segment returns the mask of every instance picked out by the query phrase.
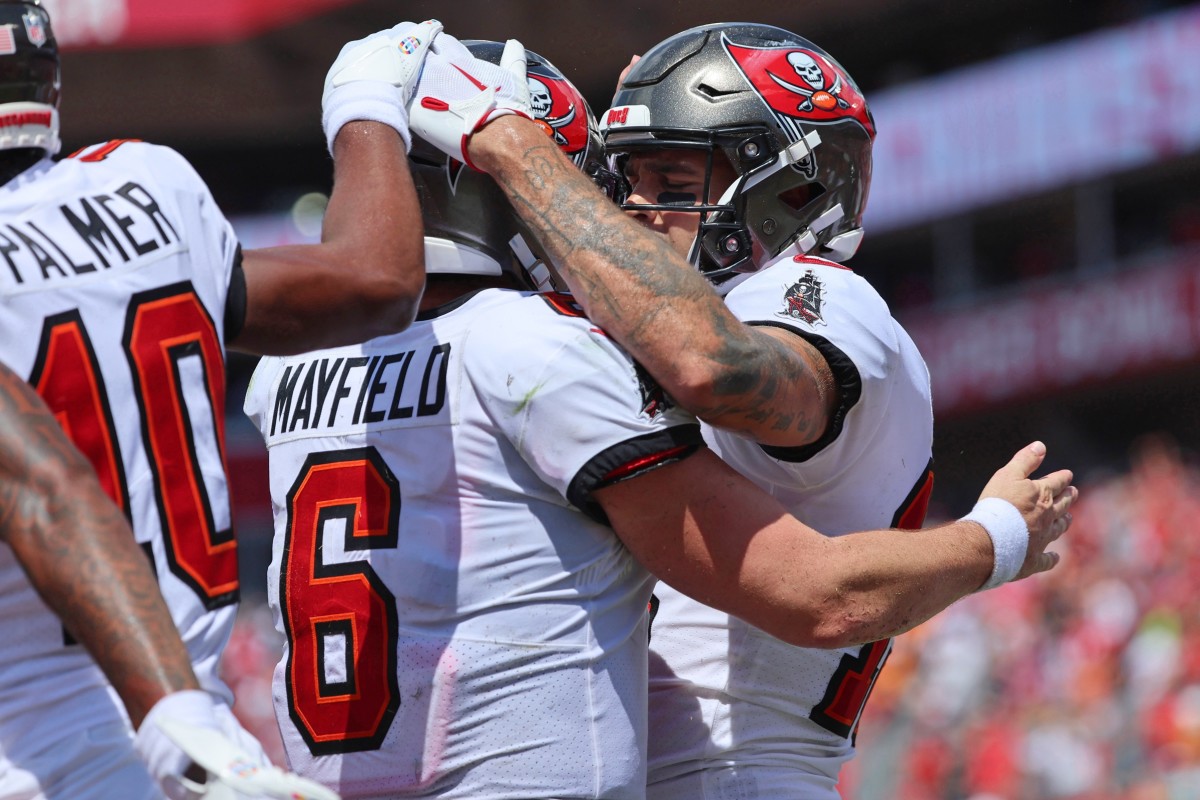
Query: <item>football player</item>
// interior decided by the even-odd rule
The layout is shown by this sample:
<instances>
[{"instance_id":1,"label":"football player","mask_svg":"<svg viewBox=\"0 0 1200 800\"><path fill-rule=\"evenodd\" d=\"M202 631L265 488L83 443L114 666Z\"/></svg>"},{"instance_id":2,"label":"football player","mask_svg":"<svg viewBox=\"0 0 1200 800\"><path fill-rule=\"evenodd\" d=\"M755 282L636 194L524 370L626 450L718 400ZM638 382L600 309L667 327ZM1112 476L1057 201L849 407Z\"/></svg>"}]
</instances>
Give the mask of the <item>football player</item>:
<instances>
[{"instance_id":1,"label":"football player","mask_svg":"<svg viewBox=\"0 0 1200 800\"><path fill-rule=\"evenodd\" d=\"M207 695L203 693L145 555L135 540L127 520L105 494L92 467L72 445L50 411L27 383L0 363L0 537L38 594L13 591L9 580L3 593L5 613L26 623L40 621L43 613L29 613L39 597L93 657L120 697L134 725L138 727L155 708L157 774L170 777L172 789L187 790L182 778L193 759L186 751L202 741L209 749L194 754L218 782L247 796L326 799L335 795L301 778L258 765L226 735ZM58 769L36 774L25 770L5 775L4 797L60 796L79 781L101 784L111 794L145 784L146 767L129 748L125 725L90 726L83 735L68 736L59 742L64 751L57 753ZM92 681L89 669L59 673L59 679ZM42 635L39 629L10 627L8 631L34 637ZM198 783L192 787L197 795L209 788ZM193 711L185 717L176 713L181 706Z\"/></svg>"},{"instance_id":2,"label":"football player","mask_svg":"<svg viewBox=\"0 0 1200 800\"><path fill-rule=\"evenodd\" d=\"M1073 495L1068 471L1029 481L1042 452L1028 447L995 476L975 514L1010 549L998 557L981 522L963 521L904 537L881 530L829 540L789 516L780 503L728 467L703 445L699 427L567 295L520 291L551 279L528 226L554 219L557 253L590 258L629 246L651 251L657 241L623 216L584 175L602 175L584 101L556 69L516 44L462 43L439 33L425 64L410 113L418 139L410 156L425 219L428 286L417 322L406 331L353 346L260 361L245 402L268 447L275 526L269 596L287 645L275 674L276 709L292 768L353 798L641 798L645 794L647 614L654 576L797 644L835 646L873 640L910 627L985 583L993 570L1003 579L1050 568L1046 545L1063 532ZM483 170L494 174L522 207L519 221Z\"/></svg>"},{"instance_id":3,"label":"football player","mask_svg":"<svg viewBox=\"0 0 1200 800\"><path fill-rule=\"evenodd\" d=\"M179 154L167 148L125 139L89 146L58 162L60 70L55 38L46 12L37 2L2 0L0 19L12 42L0 52L0 358L33 385L95 470L104 489L128 519L158 577L163 595L186 645L203 693L168 697L139 728L138 746L159 778L165 768L155 720L198 714L217 715L229 735L265 762L261 749L233 718L230 693L218 674L220 656L233 626L238 598L237 547L231 523L224 452L224 347L274 353L357 340L408 325L423 287L420 216L407 168L407 98L438 23L408 24L347 44L327 75L322 122L337 172L321 244L241 252L234 233L199 176ZM82 759L113 760L134 747L119 705L88 656L35 595L10 548L0 548L6 614L1 615L0 712L0 796L151 797L160 793L145 771L140 782L108 783ZM105 748L78 749L102 734ZM59 569L88 570L72 559Z\"/></svg>"},{"instance_id":4,"label":"football player","mask_svg":"<svg viewBox=\"0 0 1200 800\"><path fill-rule=\"evenodd\" d=\"M553 205L544 202L545 192L528 193L524 207L546 209L529 224L539 224L563 277L593 321L620 342L680 404L703 419L704 440L724 461L768 492L785 509L830 537L872 527L920 528L932 488L932 415L927 368L912 341L872 286L840 264L858 248L870 179L874 121L855 82L826 51L787 30L757 24L713 24L687 30L655 46L628 69L602 125L607 155L623 177L622 206L658 243L571 221L595 219L559 192ZM883 627L831 649L801 648L732 608L691 599L668 579L659 586L651 642L649 796L656 799L710 797L836 800L839 769L853 755L856 724L891 644ZM1000 584L1006 543L995 542L997 566L985 586ZM918 543L922 536L896 535L896 541Z\"/></svg>"}]
</instances>

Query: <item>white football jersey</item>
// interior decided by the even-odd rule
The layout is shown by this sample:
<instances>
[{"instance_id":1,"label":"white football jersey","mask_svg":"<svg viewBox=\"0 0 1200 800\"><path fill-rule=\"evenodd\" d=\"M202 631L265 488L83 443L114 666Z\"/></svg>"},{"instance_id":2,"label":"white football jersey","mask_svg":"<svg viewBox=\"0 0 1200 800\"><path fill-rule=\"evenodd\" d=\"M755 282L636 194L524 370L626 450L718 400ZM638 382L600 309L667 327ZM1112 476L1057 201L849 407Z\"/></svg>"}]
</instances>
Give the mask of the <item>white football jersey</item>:
<instances>
[{"instance_id":1,"label":"white football jersey","mask_svg":"<svg viewBox=\"0 0 1200 800\"><path fill-rule=\"evenodd\" d=\"M203 182L182 157L170 149L137 142L121 141L90 147L56 163L46 159L0 188L0 359L30 381L95 468L106 491L124 511L156 571L164 595L205 689L227 693L217 674L219 656L232 628L238 589L237 561L223 462L224 399L223 316L237 242ZM82 646L71 643L58 619L38 599L7 546L0 545L0 758L0 797L8 774L15 775L43 748L54 753L85 727L120 720L123 710L108 694L106 682ZM113 797L112 785L91 784L102 797Z\"/></svg>"},{"instance_id":2,"label":"white football jersey","mask_svg":"<svg viewBox=\"0 0 1200 800\"><path fill-rule=\"evenodd\" d=\"M835 800L839 767L852 757L855 725L891 645L888 641L842 650L817 650L792 647L736 618L706 607L659 583L651 632L649 776L651 800L770 798L774 800ZM827 436L809 448L769 448L725 431L704 427L705 440L725 461L779 500L795 516L828 536L881 527L920 527L931 487L932 414L927 369L915 346L871 285L844 267L818 258L785 257L745 280L725 297L733 314L748 324L787 328L814 344L830 363L844 399Z\"/></svg>"},{"instance_id":3,"label":"white football jersey","mask_svg":"<svg viewBox=\"0 0 1200 800\"><path fill-rule=\"evenodd\" d=\"M259 426L268 447L276 533L268 589L286 651L273 676L276 709L292 769L337 789L345 798L428 797L491 800L542 798L642 798L645 792L646 614L653 579L624 548L589 495L595 487L684 456L702 444L696 419L670 406L616 345L581 315L569 297L491 289L422 315L407 331L354 346L261 361L246 398L246 412Z\"/></svg>"}]
</instances>

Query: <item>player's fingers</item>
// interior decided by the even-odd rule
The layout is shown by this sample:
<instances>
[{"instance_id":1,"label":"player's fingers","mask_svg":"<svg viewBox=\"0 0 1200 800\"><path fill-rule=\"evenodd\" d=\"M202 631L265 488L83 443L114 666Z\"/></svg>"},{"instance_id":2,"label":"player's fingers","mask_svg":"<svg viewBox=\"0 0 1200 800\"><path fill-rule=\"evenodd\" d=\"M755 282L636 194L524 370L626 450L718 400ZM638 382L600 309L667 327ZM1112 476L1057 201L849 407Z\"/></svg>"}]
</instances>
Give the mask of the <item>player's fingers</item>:
<instances>
[{"instance_id":1,"label":"player's fingers","mask_svg":"<svg viewBox=\"0 0 1200 800\"><path fill-rule=\"evenodd\" d=\"M1018 451L1007 464L998 471L1011 477L1024 478L1029 478L1036 469L1041 465L1046 453L1045 445L1039 441L1035 441Z\"/></svg>"},{"instance_id":2,"label":"player's fingers","mask_svg":"<svg viewBox=\"0 0 1200 800\"><path fill-rule=\"evenodd\" d=\"M1074 504L1078 498L1078 489L1073 486L1068 486L1067 488L1054 497L1051 508L1054 514L1061 516L1067 513Z\"/></svg>"},{"instance_id":3,"label":"player's fingers","mask_svg":"<svg viewBox=\"0 0 1200 800\"><path fill-rule=\"evenodd\" d=\"M410 48L404 51L411 54L413 46L422 49L427 49L432 43L434 39L443 29L442 24L436 18L418 23L405 22L399 24L392 29L392 34L402 41L408 38L411 43Z\"/></svg>"},{"instance_id":4,"label":"player's fingers","mask_svg":"<svg viewBox=\"0 0 1200 800\"><path fill-rule=\"evenodd\" d=\"M1048 537L1046 539L1046 545L1054 541L1061 537L1069 528L1072 521L1070 514L1066 513L1061 516L1056 517L1047 528Z\"/></svg>"},{"instance_id":5,"label":"player's fingers","mask_svg":"<svg viewBox=\"0 0 1200 800\"><path fill-rule=\"evenodd\" d=\"M1049 507L1044 509L1040 514L1041 522L1030 526L1031 539L1041 542L1041 547L1060 538L1069 528L1073 519L1069 511L1071 500L1071 492L1066 492L1061 496L1055 499Z\"/></svg>"},{"instance_id":6,"label":"player's fingers","mask_svg":"<svg viewBox=\"0 0 1200 800\"><path fill-rule=\"evenodd\" d=\"M443 30L438 33L431 41L430 52L435 53L453 63L457 63L471 58L470 51L457 39Z\"/></svg>"},{"instance_id":7,"label":"player's fingers","mask_svg":"<svg viewBox=\"0 0 1200 800\"><path fill-rule=\"evenodd\" d=\"M1031 574L1034 574L1048 571L1054 568L1059 562L1061 557L1058 553L1050 552L1044 552L1039 554L1034 561L1034 567Z\"/></svg>"},{"instance_id":8,"label":"player's fingers","mask_svg":"<svg viewBox=\"0 0 1200 800\"><path fill-rule=\"evenodd\" d=\"M1048 491L1051 497L1058 497L1067 493L1073 479L1073 474L1071 470L1063 469L1043 476L1035 481L1040 491Z\"/></svg>"},{"instance_id":9,"label":"player's fingers","mask_svg":"<svg viewBox=\"0 0 1200 800\"><path fill-rule=\"evenodd\" d=\"M406 48L405 42L401 42L401 48L406 54L414 56L419 60L423 60L431 48L434 40L444 29L439 20L427 20L418 24L408 32L409 42L415 42L415 47L411 44Z\"/></svg>"},{"instance_id":10,"label":"player's fingers","mask_svg":"<svg viewBox=\"0 0 1200 800\"><path fill-rule=\"evenodd\" d=\"M631 57L630 62L625 66L620 74L617 82L616 91L619 92L628 74L635 64L640 60L641 56L636 54Z\"/></svg>"},{"instance_id":11,"label":"player's fingers","mask_svg":"<svg viewBox=\"0 0 1200 800\"><path fill-rule=\"evenodd\" d=\"M1040 552L1032 555L1028 558L1022 571L1021 576L1026 577L1052 569L1058 563L1058 555L1046 552Z\"/></svg>"},{"instance_id":12,"label":"player's fingers","mask_svg":"<svg viewBox=\"0 0 1200 800\"><path fill-rule=\"evenodd\" d=\"M501 68L513 75L515 79L523 82L527 80L527 58L525 48L521 42L515 39L508 39L501 54L500 64Z\"/></svg>"}]
</instances>

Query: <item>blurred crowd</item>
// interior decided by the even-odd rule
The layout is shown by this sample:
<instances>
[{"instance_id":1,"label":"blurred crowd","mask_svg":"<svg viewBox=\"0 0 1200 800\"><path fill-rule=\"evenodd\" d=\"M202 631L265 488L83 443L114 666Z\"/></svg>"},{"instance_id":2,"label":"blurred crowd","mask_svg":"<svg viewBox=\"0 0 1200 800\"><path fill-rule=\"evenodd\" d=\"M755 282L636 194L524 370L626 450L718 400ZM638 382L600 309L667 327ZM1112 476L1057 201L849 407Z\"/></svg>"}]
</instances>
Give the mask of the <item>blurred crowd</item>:
<instances>
[{"instance_id":1,"label":"blurred crowd","mask_svg":"<svg viewBox=\"0 0 1200 800\"><path fill-rule=\"evenodd\" d=\"M1200 798L1200 469L1189 463L1169 440L1157 436L1138 443L1128 472L1085 481L1071 533L1055 547L1064 558L1053 572L968 598L925 625L899 638L878 682L859 729L859 757L845 773L841 791L846 800L1178 800ZM235 711L281 764L282 755L270 701L270 677L280 648L266 607L246 604L226 656L225 673L237 696Z\"/></svg>"},{"instance_id":2,"label":"blurred crowd","mask_svg":"<svg viewBox=\"0 0 1200 800\"><path fill-rule=\"evenodd\" d=\"M1171 442L1157 436L1138 443L1129 472L1085 483L1070 534L1055 547L1065 557L1054 572L966 599L927 624L897 640L860 725L859 756L842 788L846 800L1181 800L1200 797L1200 549L1200 469L1188 464Z\"/></svg>"}]
</instances>

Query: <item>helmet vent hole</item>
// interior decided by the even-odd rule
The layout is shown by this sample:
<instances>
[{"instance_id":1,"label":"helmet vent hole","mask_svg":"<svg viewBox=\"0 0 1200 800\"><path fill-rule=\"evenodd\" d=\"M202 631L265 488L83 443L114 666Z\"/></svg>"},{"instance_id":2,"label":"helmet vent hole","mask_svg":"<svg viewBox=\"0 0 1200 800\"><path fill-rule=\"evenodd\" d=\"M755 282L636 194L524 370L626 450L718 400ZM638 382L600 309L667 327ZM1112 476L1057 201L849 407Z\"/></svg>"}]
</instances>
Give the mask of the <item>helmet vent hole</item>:
<instances>
[{"instance_id":1,"label":"helmet vent hole","mask_svg":"<svg viewBox=\"0 0 1200 800\"><path fill-rule=\"evenodd\" d=\"M701 83L696 87L696 91L700 94L710 99L714 100L739 93L739 90L722 90L705 83Z\"/></svg>"},{"instance_id":2,"label":"helmet vent hole","mask_svg":"<svg viewBox=\"0 0 1200 800\"><path fill-rule=\"evenodd\" d=\"M823 195L826 190L820 183L809 183L790 188L778 195L779 200L794 212L798 212Z\"/></svg>"}]
</instances>

